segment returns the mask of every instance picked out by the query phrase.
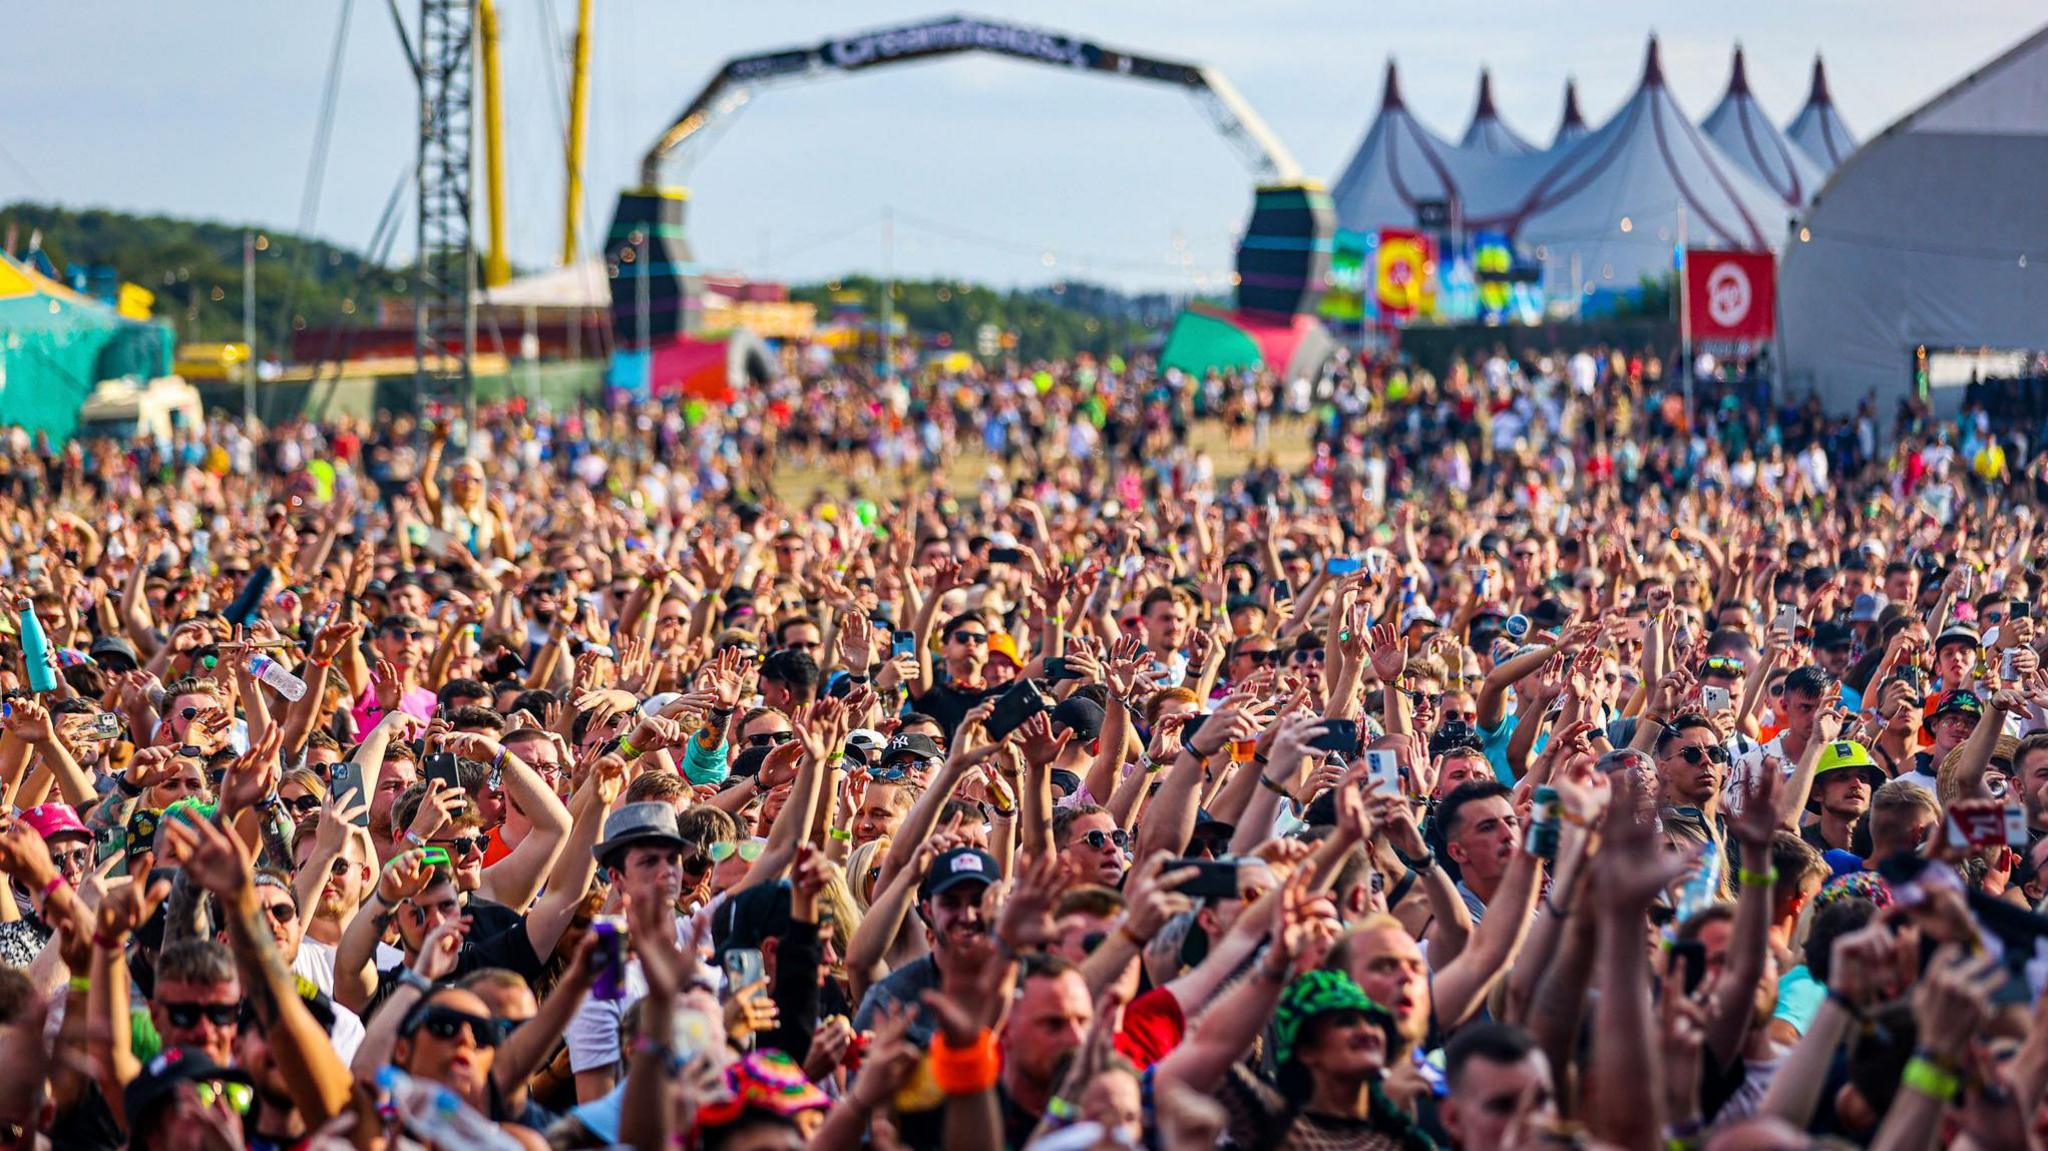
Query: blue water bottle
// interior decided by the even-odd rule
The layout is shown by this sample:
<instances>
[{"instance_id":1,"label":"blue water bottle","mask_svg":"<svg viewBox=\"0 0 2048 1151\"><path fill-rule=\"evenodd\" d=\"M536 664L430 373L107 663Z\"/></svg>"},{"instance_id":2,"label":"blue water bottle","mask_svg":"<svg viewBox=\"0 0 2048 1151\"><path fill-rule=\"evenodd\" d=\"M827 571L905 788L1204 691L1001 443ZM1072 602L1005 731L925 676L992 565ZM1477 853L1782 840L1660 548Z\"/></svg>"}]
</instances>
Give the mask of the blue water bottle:
<instances>
[{"instance_id":1,"label":"blue water bottle","mask_svg":"<svg viewBox=\"0 0 2048 1151\"><path fill-rule=\"evenodd\" d=\"M56 670L50 664L48 639L30 600L20 600L20 635L30 687L35 693L49 693L57 690Z\"/></svg>"}]
</instances>

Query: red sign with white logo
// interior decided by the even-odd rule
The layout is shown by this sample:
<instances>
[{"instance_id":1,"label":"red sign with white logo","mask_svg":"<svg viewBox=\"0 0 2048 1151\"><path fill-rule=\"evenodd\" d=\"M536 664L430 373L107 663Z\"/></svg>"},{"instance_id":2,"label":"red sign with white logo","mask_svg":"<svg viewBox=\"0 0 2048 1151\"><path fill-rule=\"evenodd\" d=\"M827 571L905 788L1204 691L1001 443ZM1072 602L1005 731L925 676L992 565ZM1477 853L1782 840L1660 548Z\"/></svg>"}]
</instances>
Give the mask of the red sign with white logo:
<instances>
[{"instance_id":1,"label":"red sign with white logo","mask_svg":"<svg viewBox=\"0 0 2048 1151\"><path fill-rule=\"evenodd\" d=\"M1764 341L1773 336L1775 315L1775 258L1769 251L1731 251L1688 249L1685 256L1690 334L1693 341Z\"/></svg>"}]
</instances>

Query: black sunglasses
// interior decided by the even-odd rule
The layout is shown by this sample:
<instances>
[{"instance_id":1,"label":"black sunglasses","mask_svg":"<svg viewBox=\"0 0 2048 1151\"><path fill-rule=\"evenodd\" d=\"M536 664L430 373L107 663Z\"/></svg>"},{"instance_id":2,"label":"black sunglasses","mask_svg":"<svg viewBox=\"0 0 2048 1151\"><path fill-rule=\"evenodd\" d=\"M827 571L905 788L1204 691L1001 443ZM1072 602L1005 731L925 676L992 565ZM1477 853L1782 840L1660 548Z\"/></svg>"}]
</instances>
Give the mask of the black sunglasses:
<instances>
[{"instance_id":1,"label":"black sunglasses","mask_svg":"<svg viewBox=\"0 0 2048 1151\"><path fill-rule=\"evenodd\" d=\"M205 1004L190 1002L161 1001L168 1022L179 1028L190 1028L198 1025L202 1017L216 1026L225 1028L237 1025L241 1014L241 1004Z\"/></svg>"},{"instance_id":2,"label":"black sunglasses","mask_svg":"<svg viewBox=\"0 0 2048 1151\"><path fill-rule=\"evenodd\" d=\"M1239 656L1261 666L1275 664L1279 661L1281 653L1276 650L1270 650L1244 651L1238 652Z\"/></svg>"},{"instance_id":3,"label":"black sunglasses","mask_svg":"<svg viewBox=\"0 0 2048 1151\"><path fill-rule=\"evenodd\" d=\"M410 1033L424 1030L437 1039L453 1040L461 1029L467 1028L473 1040L480 1047L496 1047L502 1038L498 1025L493 1019L437 1005L428 1007L418 1016Z\"/></svg>"},{"instance_id":4,"label":"black sunglasses","mask_svg":"<svg viewBox=\"0 0 2048 1151\"><path fill-rule=\"evenodd\" d=\"M1675 751L1674 754L1682 758L1689 764L1696 766L1703 762L1709 760L1717 764L1726 764L1729 758L1725 749L1718 745L1701 746L1689 745Z\"/></svg>"},{"instance_id":5,"label":"black sunglasses","mask_svg":"<svg viewBox=\"0 0 2048 1151\"><path fill-rule=\"evenodd\" d=\"M1298 650L1292 653L1291 662L1297 666L1304 665L1314 662L1325 662L1326 658L1325 648L1311 648Z\"/></svg>"},{"instance_id":6,"label":"black sunglasses","mask_svg":"<svg viewBox=\"0 0 2048 1151\"><path fill-rule=\"evenodd\" d=\"M986 644L990 638L987 633L969 631L965 630L957 630L950 635L953 642L965 644Z\"/></svg>"},{"instance_id":7,"label":"black sunglasses","mask_svg":"<svg viewBox=\"0 0 2048 1151\"><path fill-rule=\"evenodd\" d=\"M452 857L460 857L473 850L481 855L487 849L488 837L483 835L449 837L430 841L430 846L445 847Z\"/></svg>"},{"instance_id":8,"label":"black sunglasses","mask_svg":"<svg viewBox=\"0 0 2048 1151\"><path fill-rule=\"evenodd\" d=\"M279 799L283 806L301 815L309 814L320 809L322 801L318 796L309 793L293 799Z\"/></svg>"},{"instance_id":9,"label":"black sunglasses","mask_svg":"<svg viewBox=\"0 0 2048 1151\"><path fill-rule=\"evenodd\" d=\"M1119 851L1128 848L1130 841L1130 834L1123 829L1118 828L1106 832L1100 829L1092 830L1081 836L1081 840L1093 848L1100 850L1112 843Z\"/></svg>"},{"instance_id":10,"label":"black sunglasses","mask_svg":"<svg viewBox=\"0 0 2048 1151\"><path fill-rule=\"evenodd\" d=\"M777 746L787 742L794 738L793 731L776 731L765 733L757 733L745 737L748 747L766 747Z\"/></svg>"}]
</instances>

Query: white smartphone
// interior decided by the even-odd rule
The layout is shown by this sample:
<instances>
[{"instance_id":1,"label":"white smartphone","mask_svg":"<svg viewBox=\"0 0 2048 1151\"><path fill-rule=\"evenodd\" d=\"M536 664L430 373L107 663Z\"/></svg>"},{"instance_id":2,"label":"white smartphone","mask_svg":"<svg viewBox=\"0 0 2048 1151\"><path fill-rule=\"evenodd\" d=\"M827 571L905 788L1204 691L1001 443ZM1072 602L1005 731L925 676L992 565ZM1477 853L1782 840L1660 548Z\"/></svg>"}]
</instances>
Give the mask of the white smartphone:
<instances>
[{"instance_id":1,"label":"white smartphone","mask_svg":"<svg viewBox=\"0 0 2048 1151\"><path fill-rule=\"evenodd\" d=\"M1402 794L1398 753L1388 749L1366 750L1368 773L1368 793Z\"/></svg>"},{"instance_id":2,"label":"white smartphone","mask_svg":"<svg viewBox=\"0 0 2048 1151\"><path fill-rule=\"evenodd\" d=\"M1799 626L1799 613L1797 607L1791 604L1780 604L1777 610L1773 625L1774 630L1781 631L1789 635L1795 633Z\"/></svg>"},{"instance_id":3,"label":"white smartphone","mask_svg":"<svg viewBox=\"0 0 2048 1151\"><path fill-rule=\"evenodd\" d=\"M1729 689L1711 685L1706 685L1701 688L1703 709L1709 713L1717 713L1732 710L1732 698Z\"/></svg>"}]
</instances>

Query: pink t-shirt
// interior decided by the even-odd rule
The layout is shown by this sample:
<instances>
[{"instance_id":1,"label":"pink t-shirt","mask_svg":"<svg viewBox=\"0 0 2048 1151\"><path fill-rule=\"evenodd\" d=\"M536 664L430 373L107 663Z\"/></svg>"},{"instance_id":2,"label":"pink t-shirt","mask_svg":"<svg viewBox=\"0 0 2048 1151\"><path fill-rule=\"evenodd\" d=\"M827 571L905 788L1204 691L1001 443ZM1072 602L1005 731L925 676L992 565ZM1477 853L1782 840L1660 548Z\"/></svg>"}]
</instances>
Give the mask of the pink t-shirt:
<instances>
[{"instance_id":1,"label":"pink t-shirt","mask_svg":"<svg viewBox=\"0 0 2048 1151\"><path fill-rule=\"evenodd\" d=\"M377 701L375 687L370 687L354 704L351 715L359 734L367 734L381 721L385 713ZM406 691L400 700L400 710L424 721L431 720L439 702L436 693L424 688L413 688Z\"/></svg>"}]
</instances>

